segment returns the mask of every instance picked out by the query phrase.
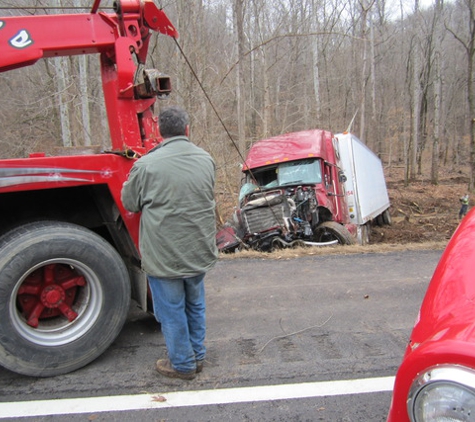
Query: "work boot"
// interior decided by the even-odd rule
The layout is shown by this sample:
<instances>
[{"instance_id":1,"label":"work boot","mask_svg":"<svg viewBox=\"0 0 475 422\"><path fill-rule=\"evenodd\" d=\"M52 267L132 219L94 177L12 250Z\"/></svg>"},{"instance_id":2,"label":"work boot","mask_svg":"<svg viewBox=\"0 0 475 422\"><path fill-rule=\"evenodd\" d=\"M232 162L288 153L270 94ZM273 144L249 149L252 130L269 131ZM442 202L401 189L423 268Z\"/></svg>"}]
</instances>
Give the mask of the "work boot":
<instances>
[{"instance_id":1,"label":"work boot","mask_svg":"<svg viewBox=\"0 0 475 422\"><path fill-rule=\"evenodd\" d=\"M185 380L191 380L195 378L196 374L195 370L187 372L181 372L174 369L169 359L159 359L156 363L156 369L160 374L170 378L177 378Z\"/></svg>"},{"instance_id":2,"label":"work boot","mask_svg":"<svg viewBox=\"0 0 475 422\"><path fill-rule=\"evenodd\" d=\"M202 372L204 363L204 359L202 360L197 360L196 363L196 372L197 374Z\"/></svg>"}]
</instances>

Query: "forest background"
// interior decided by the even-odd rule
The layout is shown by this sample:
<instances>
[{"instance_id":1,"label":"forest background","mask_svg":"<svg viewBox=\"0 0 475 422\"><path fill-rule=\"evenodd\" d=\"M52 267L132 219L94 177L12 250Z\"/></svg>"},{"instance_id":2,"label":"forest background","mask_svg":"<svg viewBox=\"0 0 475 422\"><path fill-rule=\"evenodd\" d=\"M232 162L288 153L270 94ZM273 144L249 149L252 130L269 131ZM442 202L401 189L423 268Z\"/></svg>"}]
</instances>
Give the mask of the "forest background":
<instances>
[{"instance_id":1,"label":"forest background","mask_svg":"<svg viewBox=\"0 0 475 422\"><path fill-rule=\"evenodd\" d=\"M163 35L153 34L148 65L171 76L173 92L169 99L160 101L157 108L178 103L188 110L192 118L192 140L211 153L217 164L217 203L221 222L229 215L237 201L240 182L240 167L248 149L256 140L292 131L319 128L338 133L350 129L381 157L387 174L395 169L402 185L408 187L423 180L437 187L442 173L462 174L466 189L473 191L475 186L475 96L474 89L475 31L475 0L339 0L175 0L156 2L165 11L179 32L178 46L174 40ZM109 149L110 144L97 55L45 59L32 66L0 74L0 158L22 157L39 150L55 155L63 147ZM0 16L87 12L92 0L0 0ZM100 10L112 13L112 1L102 1Z\"/></svg>"}]
</instances>

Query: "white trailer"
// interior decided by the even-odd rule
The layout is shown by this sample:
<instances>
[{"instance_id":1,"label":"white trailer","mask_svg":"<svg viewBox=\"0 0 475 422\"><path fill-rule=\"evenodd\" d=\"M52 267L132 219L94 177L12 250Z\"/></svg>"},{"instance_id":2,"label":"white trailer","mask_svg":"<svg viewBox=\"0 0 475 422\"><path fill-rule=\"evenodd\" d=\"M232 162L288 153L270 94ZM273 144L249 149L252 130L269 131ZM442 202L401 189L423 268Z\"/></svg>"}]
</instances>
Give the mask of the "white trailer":
<instances>
[{"instance_id":1,"label":"white trailer","mask_svg":"<svg viewBox=\"0 0 475 422\"><path fill-rule=\"evenodd\" d=\"M372 221L382 224L390 224L389 208L390 204L381 160L364 144L353 134L346 132L335 136L337 140L335 147L339 153L342 169L346 177L345 188L348 209L351 222L358 226L358 243L364 244L369 241L370 225Z\"/></svg>"}]
</instances>

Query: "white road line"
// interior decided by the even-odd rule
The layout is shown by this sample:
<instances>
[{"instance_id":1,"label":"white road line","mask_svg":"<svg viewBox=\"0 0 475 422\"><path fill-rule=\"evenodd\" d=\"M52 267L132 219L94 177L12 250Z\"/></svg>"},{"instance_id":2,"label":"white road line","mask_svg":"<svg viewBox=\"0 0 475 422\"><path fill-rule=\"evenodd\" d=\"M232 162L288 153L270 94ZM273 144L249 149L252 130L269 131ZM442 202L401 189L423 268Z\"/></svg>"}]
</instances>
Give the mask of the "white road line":
<instances>
[{"instance_id":1,"label":"white road line","mask_svg":"<svg viewBox=\"0 0 475 422\"><path fill-rule=\"evenodd\" d=\"M80 398L49 400L27 401L0 403L0 419L11 417L22 417L107 412L191 406L198 406L289 399L369 393L391 391L394 383L394 377L379 377L362 379L277 385L209 390L188 391L164 393Z\"/></svg>"}]
</instances>

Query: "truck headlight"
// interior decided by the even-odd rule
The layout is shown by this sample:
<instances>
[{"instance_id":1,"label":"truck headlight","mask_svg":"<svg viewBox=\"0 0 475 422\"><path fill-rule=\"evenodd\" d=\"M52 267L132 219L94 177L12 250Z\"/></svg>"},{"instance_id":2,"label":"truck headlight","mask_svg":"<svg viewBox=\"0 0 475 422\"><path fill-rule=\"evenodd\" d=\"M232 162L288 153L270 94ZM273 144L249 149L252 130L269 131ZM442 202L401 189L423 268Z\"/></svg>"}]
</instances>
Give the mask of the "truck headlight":
<instances>
[{"instance_id":1,"label":"truck headlight","mask_svg":"<svg viewBox=\"0 0 475 422\"><path fill-rule=\"evenodd\" d=\"M475 421L475 371L466 367L445 365L432 368L423 373L414 381L409 393L407 405L409 417L412 422L442 422Z\"/></svg>"}]
</instances>

